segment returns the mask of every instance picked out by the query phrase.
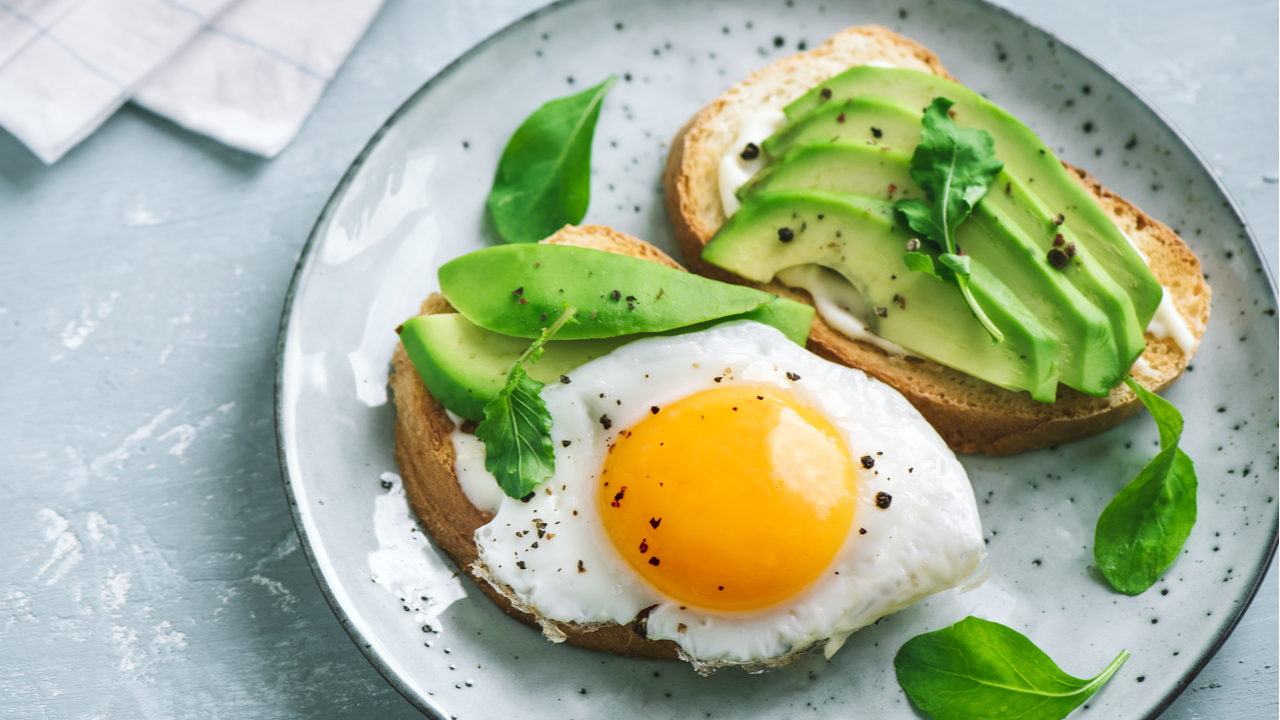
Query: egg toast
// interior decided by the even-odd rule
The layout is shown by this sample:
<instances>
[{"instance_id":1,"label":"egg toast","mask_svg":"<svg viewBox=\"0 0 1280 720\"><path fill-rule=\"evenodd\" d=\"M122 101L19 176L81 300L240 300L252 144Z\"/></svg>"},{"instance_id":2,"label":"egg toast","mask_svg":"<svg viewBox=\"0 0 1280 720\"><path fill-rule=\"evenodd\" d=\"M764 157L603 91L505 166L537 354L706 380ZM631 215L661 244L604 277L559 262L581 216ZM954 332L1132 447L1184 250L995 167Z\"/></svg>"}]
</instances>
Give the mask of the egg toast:
<instances>
[{"instance_id":1,"label":"egg toast","mask_svg":"<svg viewBox=\"0 0 1280 720\"><path fill-rule=\"evenodd\" d=\"M430 395L402 345L396 346L390 382L397 410L394 432L396 458L410 505L438 546L452 559L501 610L533 628L541 628L547 637L592 650L645 659L679 660L678 647L673 641L645 639L643 618L625 626L612 623L594 624L589 626L545 620L540 624L534 614L513 605L514 594L484 576L474 537L476 530L490 521L493 516L474 507L460 487L455 471L455 450L450 438L456 426L443 407ZM639 239L604 226L568 226L542 242L598 249L643 259L681 270L680 266L663 252ZM420 315L456 312L444 297L434 293L422 303Z\"/></svg>"},{"instance_id":2,"label":"egg toast","mask_svg":"<svg viewBox=\"0 0 1280 720\"><path fill-rule=\"evenodd\" d=\"M803 348L814 312L803 304L689 274L651 246L606 227L566 228L542 243L500 246L464 255L439 268L440 292L397 329L401 339L391 380L398 411L394 444L408 499L428 532L503 610L540 627L548 639L633 657L687 660L701 675L721 667L774 668L819 645L830 658L853 632L934 593L983 581L985 552L975 498L962 464L915 408L891 388L861 372L821 359ZM524 361L535 357L534 396L528 395ZM481 330L452 333L446 329L468 322ZM540 463L539 446L552 450L554 462ZM506 377L506 387L491 394L494 375ZM541 333L532 345L514 333ZM542 345L568 327L570 337ZM490 397L476 415L476 397ZM626 337L621 346L598 342Z\"/></svg>"},{"instance_id":3,"label":"egg toast","mask_svg":"<svg viewBox=\"0 0 1280 720\"><path fill-rule=\"evenodd\" d=\"M869 64L916 70L954 81L934 54L911 40L875 25L842 30L815 49L785 57L759 70L704 107L675 135L663 177L667 208L686 265L695 272L724 281L752 285L784 297L813 304L813 298L804 290L777 281L755 284L702 260L703 249L727 220L718 180L721 161L738 139L745 117L759 109L778 111L818 85L852 67ZM1137 412L1141 405L1133 393L1122 383L1100 398L1059 385L1055 403L1038 402L1027 393L1008 390L931 360L895 354L841 333L819 315L812 326L807 349L826 359L861 370L899 390L956 451L1008 454L1064 443L1110 429ZM1210 289L1201 274L1199 261L1174 231L1107 189L1085 171L1063 163L1071 179L1085 189L1143 256L1195 341L1185 352L1175 340L1145 332L1146 347L1138 362L1143 371L1132 373L1145 388L1158 392L1169 386L1186 369L1208 322Z\"/></svg>"}]
</instances>

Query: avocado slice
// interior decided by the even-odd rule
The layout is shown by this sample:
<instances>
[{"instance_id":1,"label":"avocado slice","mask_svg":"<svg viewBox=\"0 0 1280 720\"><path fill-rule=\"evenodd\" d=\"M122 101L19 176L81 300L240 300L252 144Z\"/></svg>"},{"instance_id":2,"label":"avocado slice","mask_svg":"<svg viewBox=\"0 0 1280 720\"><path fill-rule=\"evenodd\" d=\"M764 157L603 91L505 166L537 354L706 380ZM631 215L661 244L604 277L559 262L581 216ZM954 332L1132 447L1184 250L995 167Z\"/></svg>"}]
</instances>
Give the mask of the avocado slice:
<instances>
[{"instance_id":1,"label":"avocado slice","mask_svg":"<svg viewBox=\"0 0 1280 720\"><path fill-rule=\"evenodd\" d=\"M892 149L841 140L832 142L815 142L798 145L761 170L737 191L737 198L745 204L755 194L768 191L810 188L843 192L892 201L904 198L926 198L910 176L910 157ZM918 116L916 122L917 130L920 124Z\"/></svg>"},{"instance_id":2,"label":"avocado slice","mask_svg":"<svg viewBox=\"0 0 1280 720\"><path fill-rule=\"evenodd\" d=\"M914 70L882 68L863 65L854 67L822 83L786 107L784 111L792 122L820 106L867 94L891 97L906 106L924 108L936 97L945 97L954 102L953 117L962 126L987 130L994 137L997 157L1005 163L1006 172L1035 189L1036 194L1052 214L1063 213L1075 235L1077 248L1085 250L1130 297L1140 326L1146 328L1162 298L1163 291L1150 270L1107 215L1084 188L1070 176L1057 157L1032 131L1003 109L957 83L938 76Z\"/></svg>"},{"instance_id":3,"label":"avocado slice","mask_svg":"<svg viewBox=\"0 0 1280 720\"><path fill-rule=\"evenodd\" d=\"M800 117L794 118L762 143L762 147L769 156L776 159L793 147L817 141L831 142L841 140L858 143L873 147L913 147L919 143L922 131L919 111L889 98L870 95L860 95L844 99L838 103L825 103Z\"/></svg>"},{"instance_id":4,"label":"avocado slice","mask_svg":"<svg viewBox=\"0 0 1280 720\"><path fill-rule=\"evenodd\" d=\"M1059 342L1007 287L979 262L972 263L971 289L978 301L1006 338L997 345L968 308L956 287L925 274L908 270L902 258L911 231L897 219L892 203L838 192L807 190L760 193L731 217L704 250L702 259L756 282L768 282L783 268L812 263L836 270L854 285L869 306L878 309L865 320L874 333L921 355L1010 390L1027 390L1038 401L1052 402L1057 394Z\"/></svg>"},{"instance_id":5,"label":"avocado slice","mask_svg":"<svg viewBox=\"0 0 1280 720\"><path fill-rule=\"evenodd\" d=\"M724 283L646 260L594 249L565 245L513 244L485 248L453 259L437 270L441 291L458 312L485 329L513 337L534 338L570 304L578 309L577 322L564 325L556 335L557 340L594 339L686 329L701 323L742 315L774 302L784 305L792 302L752 288ZM775 318L799 320L795 326L778 328L803 345L811 320L811 309L801 304L791 310L773 314Z\"/></svg>"},{"instance_id":6,"label":"avocado slice","mask_svg":"<svg viewBox=\"0 0 1280 720\"><path fill-rule=\"evenodd\" d=\"M415 316L404 323L399 330L400 338L416 370L433 397L447 409L469 420L484 420L484 406L495 398L505 383L510 366L530 345L530 339L505 335L482 328L458 313ZM549 385L584 364L636 339L653 336L655 332L605 338L572 340L551 340L544 344L544 355L536 362L525 362L524 369L534 379ZM772 296L771 300L750 311L656 334L673 335L693 332L731 321L751 320L778 328L801 346L806 341L815 310L805 304Z\"/></svg>"},{"instance_id":7,"label":"avocado slice","mask_svg":"<svg viewBox=\"0 0 1280 720\"><path fill-rule=\"evenodd\" d=\"M1058 244L1057 235L1062 235L1061 244L1073 243L1078 251L1073 263L1061 274L1087 299L1106 314L1112 325L1121 368L1128 369L1145 350L1145 323L1140 323L1131 297L1099 263L1094 261L1088 244L1082 241L1077 232L1066 224L1057 225L1048 209L1026 184L1004 172L1000 176L978 206L997 209L1035 244L1041 257L1047 257L1049 250Z\"/></svg>"},{"instance_id":8,"label":"avocado slice","mask_svg":"<svg viewBox=\"0 0 1280 720\"><path fill-rule=\"evenodd\" d=\"M1075 281L1086 284L1078 272L1056 270L1046 261L1046 253L1007 214L1022 211L997 190L1015 181L1001 173L969 219L957 228L957 241L966 254L999 276L1002 281L1062 344L1058 364L1062 383L1093 396L1106 396L1132 361L1121 364L1114 328L1108 316L1077 288ZM758 175L744 194L745 202L755 193L773 190L817 189L859 194L883 200L923 196L910 176L910 157L899 152L852 142L814 144L797 147Z\"/></svg>"},{"instance_id":9,"label":"avocado slice","mask_svg":"<svg viewBox=\"0 0 1280 720\"><path fill-rule=\"evenodd\" d=\"M506 375L512 364L530 345L531 340L503 335L480 327L458 313L416 316L405 322L400 328L400 338L415 368L434 398L451 412L477 422L484 419L484 406L496 397L506 381ZM530 377L544 383L556 382L564 374L633 340L636 336L578 340L551 340L544 345L545 353L536 363L525 362L524 367Z\"/></svg>"},{"instance_id":10,"label":"avocado slice","mask_svg":"<svg viewBox=\"0 0 1280 720\"><path fill-rule=\"evenodd\" d=\"M1113 326L1102 310L1090 302L1064 277L1064 273L1053 268L1046 258L1010 219L994 205L979 203L968 220L957 228L955 240L964 253L995 273L1059 342L1058 370L1063 384L1095 397L1106 397L1119 382L1131 363L1121 364Z\"/></svg>"}]
</instances>

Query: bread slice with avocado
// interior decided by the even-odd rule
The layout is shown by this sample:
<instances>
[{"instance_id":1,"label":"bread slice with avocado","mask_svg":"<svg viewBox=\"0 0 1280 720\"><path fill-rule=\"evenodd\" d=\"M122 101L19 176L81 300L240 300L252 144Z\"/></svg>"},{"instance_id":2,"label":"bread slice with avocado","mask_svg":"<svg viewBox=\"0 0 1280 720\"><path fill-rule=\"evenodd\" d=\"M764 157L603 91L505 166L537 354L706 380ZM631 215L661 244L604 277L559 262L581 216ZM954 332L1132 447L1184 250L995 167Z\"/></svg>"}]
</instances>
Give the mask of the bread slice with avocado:
<instances>
[{"instance_id":1,"label":"bread slice with avocado","mask_svg":"<svg viewBox=\"0 0 1280 720\"><path fill-rule=\"evenodd\" d=\"M1120 378L1127 372L1153 392L1166 388L1186 369L1208 321L1210 292L1195 256L1172 230L1105 188L1086 172L1061 162L1017 120L954 82L937 57L913 41L877 26L848 28L812 50L781 59L757 71L706 106L681 129L672 144L664 176L667 207L686 265L699 273L814 304L814 296L775 277L784 268L817 264L849 276L879 266L887 277L859 277L866 312L881 337L868 337L819 314L811 329L807 348L824 358L863 370L905 394L956 451L1006 454L1059 444L1110 429L1142 407ZM967 308L924 326L910 310L946 305L933 296L950 286L900 265L912 234L893 211L893 199L922 196L908 171L910 150L920 143L920 108L942 94L955 103L952 118L991 131L1004 167L973 216L958 228L956 238L988 276L972 281L985 292L984 306L1005 314L991 321L1005 334L1003 357L977 342L987 337ZM785 125L766 142L741 147L743 160L766 155L774 160L733 194L721 194L721 167L763 113L785 110ZM1188 331L1180 340L1147 332L1148 322L1162 301L1161 289ZM1032 257L1025 270L1008 271L1000 254ZM842 231L865 242L834 241ZM977 371L969 355L987 357Z\"/></svg>"},{"instance_id":2,"label":"bread slice with avocado","mask_svg":"<svg viewBox=\"0 0 1280 720\"><path fill-rule=\"evenodd\" d=\"M533 628L540 627L549 638L592 650L645 659L679 660L678 645L670 640L649 640L644 637L644 619L625 625L609 623L586 626L538 618L531 609L512 602L516 594L484 577L476 547L475 531L492 520L492 514L475 508L464 492L455 472L456 457L451 435L458 427L440 402L429 393L403 344L396 346L390 380L397 412L394 430L395 456L411 507L438 546L454 561L501 610ZM591 225L576 227L568 226L542 242L596 249L650 261L678 270L683 269L662 251L634 237L603 226ZM433 294L422 304L420 317L456 313L443 295ZM464 430L470 430L474 424L464 420Z\"/></svg>"}]
</instances>

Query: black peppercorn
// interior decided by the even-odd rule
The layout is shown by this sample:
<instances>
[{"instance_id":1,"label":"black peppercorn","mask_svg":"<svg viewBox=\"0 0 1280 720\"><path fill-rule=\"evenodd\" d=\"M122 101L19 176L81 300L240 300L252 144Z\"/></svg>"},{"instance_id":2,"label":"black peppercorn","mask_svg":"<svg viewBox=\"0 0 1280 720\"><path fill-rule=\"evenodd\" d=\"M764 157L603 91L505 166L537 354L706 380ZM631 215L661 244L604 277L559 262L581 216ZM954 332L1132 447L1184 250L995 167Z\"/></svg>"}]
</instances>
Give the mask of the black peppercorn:
<instances>
[{"instance_id":1,"label":"black peppercorn","mask_svg":"<svg viewBox=\"0 0 1280 720\"><path fill-rule=\"evenodd\" d=\"M1069 264L1070 256L1061 248L1055 247L1050 249L1047 255L1047 260L1055 269L1062 270Z\"/></svg>"}]
</instances>

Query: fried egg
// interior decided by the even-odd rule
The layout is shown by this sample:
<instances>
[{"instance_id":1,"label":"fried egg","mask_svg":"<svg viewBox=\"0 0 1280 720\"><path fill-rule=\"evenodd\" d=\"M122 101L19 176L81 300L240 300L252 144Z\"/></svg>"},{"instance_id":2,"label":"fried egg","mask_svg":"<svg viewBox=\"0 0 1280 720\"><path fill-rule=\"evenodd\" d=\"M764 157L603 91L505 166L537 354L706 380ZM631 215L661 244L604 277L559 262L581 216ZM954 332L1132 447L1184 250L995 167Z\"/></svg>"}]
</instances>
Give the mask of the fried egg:
<instances>
[{"instance_id":1,"label":"fried egg","mask_svg":"<svg viewBox=\"0 0 1280 720\"><path fill-rule=\"evenodd\" d=\"M829 655L855 630L930 594L972 582L984 554L976 503L964 469L934 430L898 392L860 372L822 360L763 324L740 321L685 335L638 340L584 365L541 392L553 421L556 474L525 500L492 496L492 476L483 470L483 445L472 436L455 432L458 476L472 502L497 514L474 535L481 556L474 570L538 619L550 639L564 639L551 620L580 624L629 623L646 614L647 638L674 640L699 670L729 664L767 664L825 640Z\"/></svg>"}]
</instances>

